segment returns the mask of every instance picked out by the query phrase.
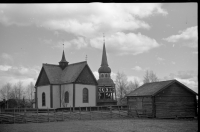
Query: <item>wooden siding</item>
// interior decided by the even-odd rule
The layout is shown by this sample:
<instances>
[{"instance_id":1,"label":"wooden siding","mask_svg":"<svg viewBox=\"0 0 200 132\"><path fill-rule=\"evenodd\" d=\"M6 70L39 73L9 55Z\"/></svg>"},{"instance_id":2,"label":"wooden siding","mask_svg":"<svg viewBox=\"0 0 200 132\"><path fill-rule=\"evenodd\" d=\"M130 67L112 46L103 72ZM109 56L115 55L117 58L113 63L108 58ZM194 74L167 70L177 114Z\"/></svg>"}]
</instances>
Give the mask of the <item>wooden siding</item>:
<instances>
[{"instance_id":1,"label":"wooden siding","mask_svg":"<svg viewBox=\"0 0 200 132\"><path fill-rule=\"evenodd\" d=\"M152 110L153 112L152 97L148 96L149 97L129 97L128 96L127 101L129 108L129 114L133 116L137 116L138 114L147 116L148 117L152 117L153 115L153 114Z\"/></svg>"},{"instance_id":2,"label":"wooden siding","mask_svg":"<svg viewBox=\"0 0 200 132\"><path fill-rule=\"evenodd\" d=\"M96 81L94 77L90 71L88 66L85 66L85 67L75 82L77 83L86 84L92 84L96 85Z\"/></svg>"},{"instance_id":3,"label":"wooden siding","mask_svg":"<svg viewBox=\"0 0 200 132\"><path fill-rule=\"evenodd\" d=\"M37 81L36 86L40 86L49 85L50 83L46 73L43 67L41 71L41 72Z\"/></svg>"},{"instance_id":4,"label":"wooden siding","mask_svg":"<svg viewBox=\"0 0 200 132\"><path fill-rule=\"evenodd\" d=\"M185 117L195 117L197 108L196 105L196 95L195 95L191 92L182 86L177 83L172 84L172 85L158 93L155 97L155 105L156 117L161 118L168 118Z\"/></svg>"}]
</instances>

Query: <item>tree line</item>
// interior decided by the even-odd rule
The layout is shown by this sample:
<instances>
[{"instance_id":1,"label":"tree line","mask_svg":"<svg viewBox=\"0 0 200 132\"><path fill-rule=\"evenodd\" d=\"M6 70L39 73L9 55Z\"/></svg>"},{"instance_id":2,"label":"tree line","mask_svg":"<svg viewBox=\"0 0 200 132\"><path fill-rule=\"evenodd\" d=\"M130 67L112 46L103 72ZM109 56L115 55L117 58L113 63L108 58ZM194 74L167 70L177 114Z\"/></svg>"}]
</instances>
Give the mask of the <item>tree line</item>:
<instances>
[{"instance_id":1,"label":"tree line","mask_svg":"<svg viewBox=\"0 0 200 132\"><path fill-rule=\"evenodd\" d=\"M24 88L21 81L20 81L13 85L11 83L7 83L0 88L0 100L9 100L11 99L16 101L17 105L18 106L19 106L21 101L23 100L27 100L30 102L34 102L35 94L34 95L35 90L33 82L31 82L25 87ZM122 72L118 72L116 76L115 85L116 83L116 90L117 98L120 100L124 98L125 96L126 95L131 92L138 88L140 85L139 81L136 79L135 79L132 81L128 81L128 79L126 75ZM152 71L147 70L146 72L145 70L145 74L143 78L143 82L144 84L146 83L155 82L159 81L159 80L155 73ZM61 97L63 101L61 102L64 102L64 91Z\"/></svg>"},{"instance_id":2,"label":"tree line","mask_svg":"<svg viewBox=\"0 0 200 132\"><path fill-rule=\"evenodd\" d=\"M140 84L138 80L136 79L135 79L132 81L128 81L128 79L126 75L122 72L118 72L116 76L115 85L116 83L116 90L117 98L119 99L119 103L125 96L126 95L133 91L139 87L140 87ZM143 78L143 84L152 82L156 82L160 80L158 79L157 75L151 70L147 70L146 69L145 74Z\"/></svg>"},{"instance_id":3,"label":"tree line","mask_svg":"<svg viewBox=\"0 0 200 132\"><path fill-rule=\"evenodd\" d=\"M29 102L30 103L34 102L34 94L35 90L33 82L31 82L25 87L24 87L22 82L20 81L18 82L13 85L11 83L7 83L1 87L0 92L0 99L3 100L9 101L13 103L9 103L12 104L16 104L16 107L21 107L20 105L24 104Z\"/></svg>"}]
</instances>

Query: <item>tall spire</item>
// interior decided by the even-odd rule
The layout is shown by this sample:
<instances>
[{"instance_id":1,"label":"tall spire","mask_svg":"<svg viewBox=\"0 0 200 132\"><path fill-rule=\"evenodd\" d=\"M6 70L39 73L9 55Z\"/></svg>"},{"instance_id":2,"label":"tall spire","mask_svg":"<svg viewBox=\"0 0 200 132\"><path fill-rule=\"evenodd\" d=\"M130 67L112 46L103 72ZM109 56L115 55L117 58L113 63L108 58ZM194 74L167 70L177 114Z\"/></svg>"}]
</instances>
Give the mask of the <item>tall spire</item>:
<instances>
[{"instance_id":1,"label":"tall spire","mask_svg":"<svg viewBox=\"0 0 200 132\"><path fill-rule=\"evenodd\" d=\"M111 73L111 70L108 66L107 58L105 44L104 34L103 37L104 41L103 46L103 50L102 57L101 66L98 71L100 73Z\"/></svg>"},{"instance_id":2,"label":"tall spire","mask_svg":"<svg viewBox=\"0 0 200 132\"><path fill-rule=\"evenodd\" d=\"M101 66L108 66L107 58L105 46L105 41L103 45L103 50L102 59Z\"/></svg>"}]
</instances>

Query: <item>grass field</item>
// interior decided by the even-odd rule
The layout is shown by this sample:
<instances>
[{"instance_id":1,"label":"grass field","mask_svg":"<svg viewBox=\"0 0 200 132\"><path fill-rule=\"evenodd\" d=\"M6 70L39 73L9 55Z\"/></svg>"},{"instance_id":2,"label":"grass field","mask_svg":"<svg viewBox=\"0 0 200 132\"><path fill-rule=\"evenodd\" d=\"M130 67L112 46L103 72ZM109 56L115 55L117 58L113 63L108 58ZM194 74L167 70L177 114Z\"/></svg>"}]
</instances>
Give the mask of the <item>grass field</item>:
<instances>
[{"instance_id":1,"label":"grass field","mask_svg":"<svg viewBox=\"0 0 200 132\"><path fill-rule=\"evenodd\" d=\"M197 132L198 130L198 120L196 119L181 119L177 120L173 119L140 119L134 118L136 119L118 119L96 120L73 120L62 122L39 123L17 124L0 124L0 132Z\"/></svg>"}]
</instances>

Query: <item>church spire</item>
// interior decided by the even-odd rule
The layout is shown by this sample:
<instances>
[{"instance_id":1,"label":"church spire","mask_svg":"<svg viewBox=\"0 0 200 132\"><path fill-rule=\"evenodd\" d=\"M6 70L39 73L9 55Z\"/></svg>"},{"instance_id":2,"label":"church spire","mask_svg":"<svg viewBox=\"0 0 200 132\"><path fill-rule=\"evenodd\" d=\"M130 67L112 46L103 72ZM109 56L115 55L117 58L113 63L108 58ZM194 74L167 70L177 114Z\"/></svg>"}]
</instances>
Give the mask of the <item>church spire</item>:
<instances>
[{"instance_id":1,"label":"church spire","mask_svg":"<svg viewBox=\"0 0 200 132\"><path fill-rule=\"evenodd\" d=\"M111 73L111 70L108 66L107 58L105 44L104 34L103 36L104 41L103 46L103 50L102 57L101 66L98 71L100 72L98 73Z\"/></svg>"},{"instance_id":2,"label":"church spire","mask_svg":"<svg viewBox=\"0 0 200 132\"><path fill-rule=\"evenodd\" d=\"M101 66L108 66L107 58L105 46L105 41L103 45L103 50L102 59Z\"/></svg>"},{"instance_id":3,"label":"church spire","mask_svg":"<svg viewBox=\"0 0 200 132\"><path fill-rule=\"evenodd\" d=\"M63 49L63 51L62 58L60 62L67 62L65 58L65 54Z\"/></svg>"},{"instance_id":4,"label":"church spire","mask_svg":"<svg viewBox=\"0 0 200 132\"><path fill-rule=\"evenodd\" d=\"M63 46L63 52L61 60L59 63L59 65L63 70L68 64L68 63L65 58L64 47L64 43Z\"/></svg>"}]
</instances>

